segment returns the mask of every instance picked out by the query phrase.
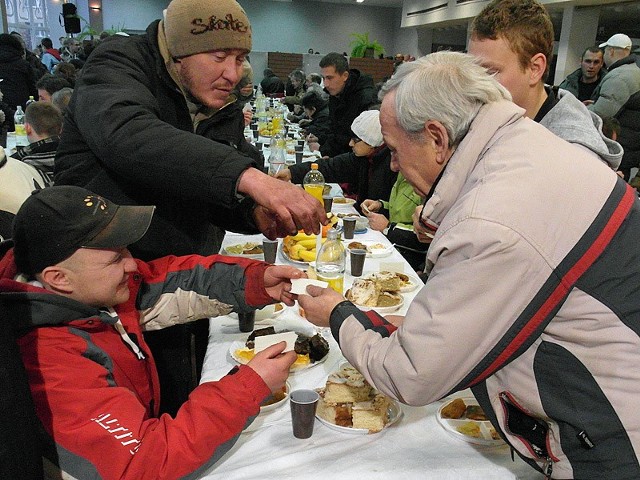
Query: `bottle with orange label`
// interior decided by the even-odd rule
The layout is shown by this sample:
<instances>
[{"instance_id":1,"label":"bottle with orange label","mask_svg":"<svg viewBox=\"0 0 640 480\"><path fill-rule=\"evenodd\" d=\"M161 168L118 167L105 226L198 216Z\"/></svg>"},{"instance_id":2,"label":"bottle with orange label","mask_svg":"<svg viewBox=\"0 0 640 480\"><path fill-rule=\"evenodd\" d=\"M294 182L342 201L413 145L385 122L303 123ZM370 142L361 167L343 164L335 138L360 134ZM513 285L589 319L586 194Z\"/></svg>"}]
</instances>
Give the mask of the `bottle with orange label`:
<instances>
[{"instance_id":1,"label":"bottle with orange label","mask_svg":"<svg viewBox=\"0 0 640 480\"><path fill-rule=\"evenodd\" d=\"M323 199L322 199L325 182L323 174L318 170L318 163L311 163L311 169L305 176L303 180L303 186L305 190L311 195L320 201L320 203L323 203Z\"/></svg>"}]
</instances>

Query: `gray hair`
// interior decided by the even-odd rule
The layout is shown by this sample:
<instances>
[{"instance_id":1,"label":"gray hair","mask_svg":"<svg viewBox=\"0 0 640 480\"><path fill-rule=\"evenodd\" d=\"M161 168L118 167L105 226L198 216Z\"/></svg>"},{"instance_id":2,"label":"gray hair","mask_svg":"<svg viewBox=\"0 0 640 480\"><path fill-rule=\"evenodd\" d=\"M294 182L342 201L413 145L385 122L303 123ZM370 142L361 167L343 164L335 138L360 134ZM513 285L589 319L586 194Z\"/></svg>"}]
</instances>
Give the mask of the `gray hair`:
<instances>
[{"instance_id":1,"label":"gray hair","mask_svg":"<svg viewBox=\"0 0 640 480\"><path fill-rule=\"evenodd\" d=\"M412 62L406 62L399 66L395 73L383 86L379 95L380 100L389 92L396 90L395 110L399 125L410 134L423 131L426 121L436 120L443 124L449 136L449 147L456 146L466 134L471 123L483 105L505 99L512 100L509 92L492 77L472 56L458 52L442 51L422 57Z\"/></svg>"}]
</instances>

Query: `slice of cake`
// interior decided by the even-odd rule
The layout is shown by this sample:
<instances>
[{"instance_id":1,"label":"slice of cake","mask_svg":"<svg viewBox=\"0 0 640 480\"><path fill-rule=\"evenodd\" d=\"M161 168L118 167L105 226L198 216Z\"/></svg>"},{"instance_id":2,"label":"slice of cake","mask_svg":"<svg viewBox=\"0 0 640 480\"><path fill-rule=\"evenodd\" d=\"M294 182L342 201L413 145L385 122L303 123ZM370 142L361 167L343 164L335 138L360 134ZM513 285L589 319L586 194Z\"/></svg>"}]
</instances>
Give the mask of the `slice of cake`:
<instances>
[{"instance_id":1,"label":"slice of cake","mask_svg":"<svg viewBox=\"0 0 640 480\"><path fill-rule=\"evenodd\" d=\"M379 291L376 286L376 283L372 280L360 278L356 278L354 281L352 286L347 293L347 299L358 305L373 307L377 306Z\"/></svg>"},{"instance_id":2,"label":"slice of cake","mask_svg":"<svg viewBox=\"0 0 640 480\"><path fill-rule=\"evenodd\" d=\"M352 407L352 422L353 428L358 428L367 429L371 432L378 432L382 430L387 423L389 418L388 413L390 402L389 398L381 394L376 394L372 401L354 403Z\"/></svg>"},{"instance_id":3,"label":"slice of cake","mask_svg":"<svg viewBox=\"0 0 640 480\"><path fill-rule=\"evenodd\" d=\"M363 375L354 368L350 366L346 366L339 371L331 374L328 378L325 389L324 398L325 402L333 404L362 402L370 399L372 388L366 381Z\"/></svg>"},{"instance_id":4,"label":"slice of cake","mask_svg":"<svg viewBox=\"0 0 640 480\"><path fill-rule=\"evenodd\" d=\"M371 274L371 277L374 281L379 289L386 292L395 292L399 291L402 286L402 280L395 272L383 271Z\"/></svg>"}]
</instances>

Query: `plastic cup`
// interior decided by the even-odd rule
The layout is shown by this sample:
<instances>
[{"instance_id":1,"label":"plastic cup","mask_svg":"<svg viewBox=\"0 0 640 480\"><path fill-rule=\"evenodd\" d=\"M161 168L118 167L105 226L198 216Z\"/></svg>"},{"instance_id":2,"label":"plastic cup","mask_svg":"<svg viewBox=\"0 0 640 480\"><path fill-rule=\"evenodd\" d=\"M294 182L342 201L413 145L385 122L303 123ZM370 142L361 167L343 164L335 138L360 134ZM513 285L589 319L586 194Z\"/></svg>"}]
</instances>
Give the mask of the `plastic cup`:
<instances>
[{"instance_id":1,"label":"plastic cup","mask_svg":"<svg viewBox=\"0 0 640 480\"><path fill-rule=\"evenodd\" d=\"M333 197L330 195L323 195L323 198L322 196L325 212L327 213L331 212L333 200Z\"/></svg>"},{"instance_id":2,"label":"plastic cup","mask_svg":"<svg viewBox=\"0 0 640 480\"><path fill-rule=\"evenodd\" d=\"M294 151L297 152L302 152L303 150L303 146L299 145L295 145L297 146L294 146Z\"/></svg>"},{"instance_id":3,"label":"plastic cup","mask_svg":"<svg viewBox=\"0 0 640 480\"><path fill-rule=\"evenodd\" d=\"M290 392L290 407L292 420L293 432L294 437L301 439L306 439L312 436L315 419L315 414L319 398L319 394L313 390L300 389Z\"/></svg>"},{"instance_id":4,"label":"plastic cup","mask_svg":"<svg viewBox=\"0 0 640 480\"><path fill-rule=\"evenodd\" d=\"M347 239L353 239L354 237L355 228L356 224L356 219L354 218L346 217L344 218L343 219L343 230L344 238Z\"/></svg>"},{"instance_id":5,"label":"plastic cup","mask_svg":"<svg viewBox=\"0 0 640 480\"><path fill-rule=\"evenodd\" d=\"M304 147L305 140L298 140L297 142L298 146Z\"/></svg>"},{"instance_id":6,"label":"plastic cup","mask_svg":"<svg viewBox=\"0 0 640 480\"><path fill-rule=\"evenodd\" d=\"M252 129L252 133L254 140L258 140L259 136L259 133L257 129L253 130Z\"/></svg>"},{"instance_id":7,"label":"plastic cup","mask_svg":"<svg viewBox=\"0 0 640 480\"><path fill-rule=\"evenodd\" d=\"M301 164L303 159L303 152L301 151L299 152L297 151L295 152L296 164Z\"/></svg>"},{"instance_id":8,"label":"plastic cup","mask_svg":"<svg viewBox=\"0 0 640 480\"><path fill-rule=\"evenodd\" d=\"M256 141L255 145L258 150L261 151L262 151L262 146L263 146L262 142L258 142Z\"/></svg>"},{"instance_id":9,"label":"plastic cup","mask_svg":"<svg viewBox=\"0 0 640 480\"><path fill-rule=\"evenodd\" d=\"M240 332L252 332L254 328L255 318L255 311L244 313L238 313L239 324L239 328Z\"/></svg>"},{"instance_id":10,"label":"plastic cup","mask_svg":"<svg viewBox=\"0 0 640 480\"><path fill-rule=\"evenodd\" d=\"M351 275L355 277L359 277L362 275L367 251L363 249L349 249L350 257Z\"/></svg>"},{"instance_id":11,"label":"plastic cup","mask_svg":"<svg viewBox=\"0 0 640 480\"><path fill-rule=\"evenodd\" d=\"M263 243L262 243L264 255L264 261L271 264L275 264L277 250L278 246L278 240L263 239Z\"/></svg>"}]
</instances>

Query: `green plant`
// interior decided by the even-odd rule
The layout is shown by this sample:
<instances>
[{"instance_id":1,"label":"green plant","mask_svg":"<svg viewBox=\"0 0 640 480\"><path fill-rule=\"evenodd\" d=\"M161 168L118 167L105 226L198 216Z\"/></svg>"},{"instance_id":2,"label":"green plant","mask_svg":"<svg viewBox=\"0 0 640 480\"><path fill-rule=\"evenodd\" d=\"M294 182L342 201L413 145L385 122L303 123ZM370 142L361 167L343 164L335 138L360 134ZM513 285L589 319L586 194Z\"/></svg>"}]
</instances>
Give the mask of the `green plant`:
<instances>
[{"instance_id":1,"label":"green plant","mask_svg":"<svg viewBox=\"0 0 640 480\"><path fill-rule=\"evenodd\" d=\"M81 32L76 37L80 42L87 37L91 38L99 36L99 32L92 27L88 21L81 16L77 15L80 20L84 22L84 26Z\"/></svg>"},{"instance_id":2,"label":"green plant","mask_svg":"<svg viewBox=\"0 0 640 480\"><path fill-rule=\"evenodd\" d=\"M384 47L376 40L371 41L369 38L369 33L368 32L364 33L353 33L349 35L355 39L349 44L352 48L351 57L364 57L367 50L372 48L374 57L378 57L379 55L384 53Z\"/></svg>"}]
</instances>

